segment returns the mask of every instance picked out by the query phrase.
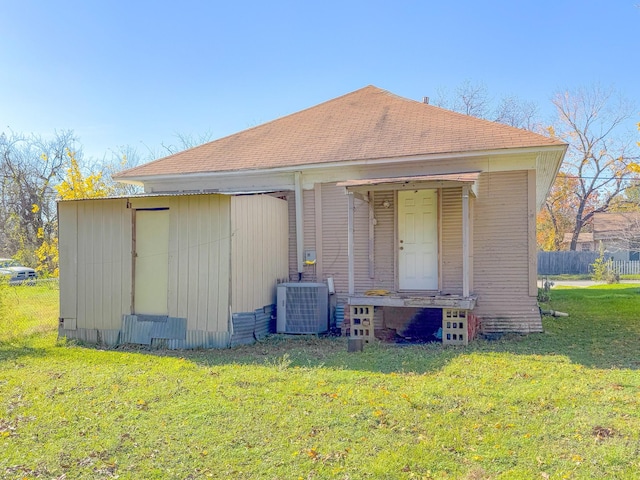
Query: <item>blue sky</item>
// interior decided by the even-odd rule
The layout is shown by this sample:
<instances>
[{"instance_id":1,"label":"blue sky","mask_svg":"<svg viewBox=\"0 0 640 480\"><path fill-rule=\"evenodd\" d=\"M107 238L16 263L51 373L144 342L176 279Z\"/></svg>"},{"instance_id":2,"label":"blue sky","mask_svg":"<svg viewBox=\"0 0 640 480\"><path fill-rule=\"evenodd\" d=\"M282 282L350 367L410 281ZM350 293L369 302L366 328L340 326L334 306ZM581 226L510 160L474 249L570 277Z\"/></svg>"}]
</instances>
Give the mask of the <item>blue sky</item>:
<instances>
[{"instance_id":1,"label":"blue sky","mask_svg":"<svg viewBox=\"0 0 640 480\"><path fill-rule=\"evenodd\" d=\"M542 115L551 115L550 98L555 90L594 84L612 85L637 104L640 114L640 0L438 1L246 1L100 1L0 0L0 130L51 135L55 130L72 129L79 136L86 156L100 158L111 149L128 144L144 155L163 144L175 143L177 134L218 138L372 84L409 98L435 97L439 88L455 88L465 81L484 84L495 98L511 95L539 104Z\"/></svg>"}]
</instances>

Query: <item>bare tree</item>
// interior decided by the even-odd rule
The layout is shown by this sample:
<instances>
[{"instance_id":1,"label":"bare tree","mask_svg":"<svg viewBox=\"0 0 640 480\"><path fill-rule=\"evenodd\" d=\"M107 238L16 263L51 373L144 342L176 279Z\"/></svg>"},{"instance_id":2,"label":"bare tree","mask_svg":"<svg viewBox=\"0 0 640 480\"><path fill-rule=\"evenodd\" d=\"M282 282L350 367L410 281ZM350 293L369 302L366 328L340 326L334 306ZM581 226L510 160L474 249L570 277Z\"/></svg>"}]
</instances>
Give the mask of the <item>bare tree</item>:
<instances>
[{"instance_id":1,"label":"bare tree","mask_svg":"<svg viewBox=\"0 0 640 480\"><path fill-rule=\"evenodd\" d=\"M68 159L68 152L74 152L78 158L81 154L75 135L70 131L56 132L53 138L47 139L37 135L24 135L13 132L0 134L0 221L4 227L0 236L0 249L6 255L19 255L27 262L34 263L33 252L42 243L42 239L54 233L56 209L54 185L58 183L64 175L64 168Z\"/></svg>"},{"instance_id":2,"label":"bare tree","mask_svg":"<svg viewBox=\"0 0 640 480\"><path fill-rule=\"evenodd\" d=\"M451 95L447 88L438 88L434 104L457 112L509 125L518 128L533 130L540 130L540 125L538 118L538 106L533 102L525 101L514 95L510 95L503 97L497 102L491 97L485 84L472 82L468 80L459 85Z\"/></svg>"},{"instance_id":3,"label":"bare tree","mask_svg":"<svg viewBox=\"0 0 640 480\"><path fill-rule=\"evenodd\" d=\"M567 177L576 179L576 188L572 191L574 210L573 230L570 250L575 250L580 232L590 221L595 213L608 211L616 199L639 178L638 150L632 136L623 131L624 126L634 113L634 107L612 89L607 89L595 86L557 93L552 101L556 108L557 120L549 130L550 134L568 143L569 148L562 167L563 174Z\"/></svg>"},{"instance_id":4,"label":"bare tree","mask_svg":"<svg viewBox=\"0 0 640 480\"><path fill-rule=\"evenodd\" d=\"M165 150L164 155L169 154L169 155L207 143L213 140L213 136L212 132L208 131L198 135L180 133L176 133L175 136L177 141L176 144L168 144L162 143L161 146ZM156 157L160 155L155 155Z\"/></svg>"}]
</instances>

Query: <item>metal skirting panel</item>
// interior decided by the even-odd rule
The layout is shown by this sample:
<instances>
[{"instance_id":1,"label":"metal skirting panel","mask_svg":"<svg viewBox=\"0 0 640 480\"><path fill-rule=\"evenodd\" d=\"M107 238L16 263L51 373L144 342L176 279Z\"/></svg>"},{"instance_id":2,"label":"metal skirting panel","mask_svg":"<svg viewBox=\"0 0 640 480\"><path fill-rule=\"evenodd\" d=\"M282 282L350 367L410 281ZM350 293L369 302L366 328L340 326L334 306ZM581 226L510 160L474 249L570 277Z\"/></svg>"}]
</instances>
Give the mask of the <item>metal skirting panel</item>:
<instances>
[{"instance_id":1,"label":"metal skirting panel","mask_svg":"<svg viewBox=\"0 0 640 480\"><path fill-rule=\"evenodd\" d=\"M256 325L256 318L255 313L237 313L232 315L233 333L231 337L231 346L250 344L254 343L255 341L254 333Z\"/></svg>"},{"instance_id":2,"label":"metal skirting panel","mask_svg":"<svg viewBox=\"0 0 640 480\"><path fill-rule=\"evenodd\" d=\"M182 340L172 339L167 341L166 348L174 350L179 349L196 349L219 348L228 348L230 344L230 336L229 332L217 332L195 331L186 331L186 338Z\"/></svg>"},{"instance_id":3,"label":"metal skirting panel","mask_svg":"<svg viewBox=\"0 0 640 480\"><path fill-rule=\"evenodd\" d=\"M120 336L120 330L98 330L98 334L101 340L101 343L108 346L115 346L119 344Z\"/></svg>"},{"instance_id":4,"label":"metal skirting panel","mask_svg":"<svg viewBox=\"0 0 640 480\"><path fill-rule=\"evenodd\" d=\"M183 318L143 315L145 316L131 315L124 315L123 319L121 339L121 343L126 344L134 344L151 345L153 339L179 340L186 340L187 319Z\"/></svg>"},{"instance_id":5,"label":"metal skirting panel","mask_svg":"<svg viewBox=\"0 0 640 480\"><path fill-rule=\"evenodd\" d=\"M264 338L271 333L275 333L276 327L274 320L275 318L275 305L269 305L251 312L235 313L232 316L232 334L230 338L230 346L244 345L253 343Z\"/></svg>"},{"instance_id":6,"label":"metal skirting panel","mask_svg":"<svg viewBox=\"0 0 640 480\"><path fill-rule=\"evenodd\" d=\"M271 333L276 332L275 317L275 305L270 305L255 311L256 320L255 335L257 340L261 340Z\"/></svg>"},{"instance_id":7,"label":"metal skirting panel","mask_svg":"<svg viewBox=\"0 0 640 480\"><path fill-rule=\"evenodd\" d=\"M60 328L59 331L59 338L65 337L70 340L72 339L94 344L98 343L98 329L93 329L79 328L72 330Z\"/></svg>"}]
</instances>

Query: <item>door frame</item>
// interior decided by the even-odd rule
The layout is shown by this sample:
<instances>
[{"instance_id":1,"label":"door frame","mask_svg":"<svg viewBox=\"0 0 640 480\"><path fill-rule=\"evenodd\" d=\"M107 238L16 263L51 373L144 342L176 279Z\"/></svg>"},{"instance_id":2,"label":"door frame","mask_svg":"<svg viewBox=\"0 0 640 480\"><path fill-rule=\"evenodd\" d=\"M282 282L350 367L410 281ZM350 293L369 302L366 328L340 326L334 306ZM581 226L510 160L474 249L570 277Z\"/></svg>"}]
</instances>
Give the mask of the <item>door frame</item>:
<instances>
[{"instance_id":1,"label":"door frame","mask_svg":"<svg viewBox=\"0 0 640 480\"><path fill-rule=\"evenodd\" d=\"M442 215L441 188L418 188L412 187L410 190L431 190L435 192L436 210L436 221L437 267L437 281L438 285L436 290L414 290L400 289L400 270L399 249L400 245L399 238L399 192L408 190L403 188L394 190L394 210L395 224L394 228L395 232L394 237L394 264L395 274L394 276L395 290L399 292L427 292L440 291L442 283L442 275L441 254L442 248L441 219Z\"/></svg>"},{"instance_id":2,"label":"door frame","mask_svg":"<svg viewBox=\"0 0 640 480\"><path fill-rule=\"evenodd\" d=\"M137 211L165 211L169 212L169 207L144 207L140 208L132 208L132 226L131 275L131 314L145 314L137 311L136 300L136 275L137 253L137 246L138 226ZM171 222L171 217L169 213L168 223L169 233L168 237L167 254L169 249ZM167 286L167 301L166 310L168 315L169 306L168 303L168 283ZM169 274L169 264L167 261L167 281Z\"/></svg>"}]
</instances>

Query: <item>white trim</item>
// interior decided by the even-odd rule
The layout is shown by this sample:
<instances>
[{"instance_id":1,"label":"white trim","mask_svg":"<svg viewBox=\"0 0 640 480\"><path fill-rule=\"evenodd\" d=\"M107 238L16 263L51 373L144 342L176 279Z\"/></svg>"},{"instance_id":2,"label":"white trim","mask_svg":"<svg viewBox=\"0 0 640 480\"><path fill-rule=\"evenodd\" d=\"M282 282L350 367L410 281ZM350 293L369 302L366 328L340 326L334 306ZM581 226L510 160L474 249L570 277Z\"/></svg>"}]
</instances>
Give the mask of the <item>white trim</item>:
<instances>
[{"instance_id":1,"label":"white trim","mask_svg":"<svg viewBox=\"0 0 640 480\"><path fill-rule=\"evenodd\" d=\"M316 163L305 165L295 165L258 169L253 169L168 174L150 175L123 177L114 176L115 181L127 183L169 180L184 180L194 177L201 179L205 177L222 177L238 175L259 175L282 172L287 173L301 172L313 170L342 167L353 167L405 162L415 162L439 160L472 158L490 156L516 155L530 153L540 153L544 151L555 151L564 153L566 145L552 145L548 146L517 148L508 148L492 150L482 150L467 152L458 152L396 157L386 157L375 159L348 160L333 162Z\"/></svg>"},{"instance_id":2,"label":"white trim","mask_svg":"<svg viewBox=\"0 0 640 480\"><path fill-rule=\"evenodd\" d=\"M462 188L462 252L463 262L462 269L463 297L469 297L470 291L469 281L470 279L470 239L469 216L469 186L465 184Z\"/></svg>"}]
</instances>

